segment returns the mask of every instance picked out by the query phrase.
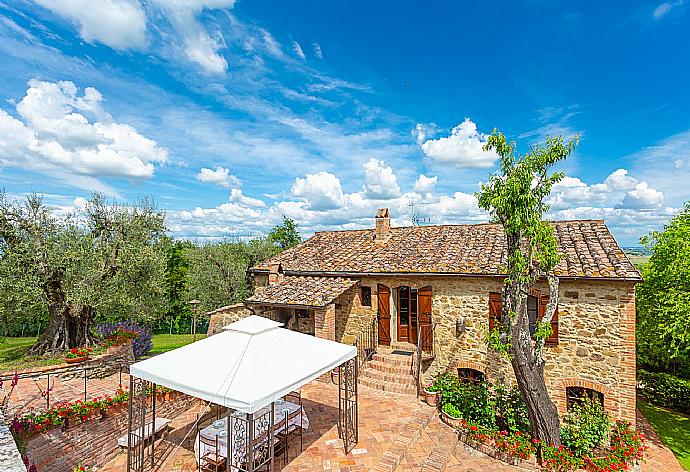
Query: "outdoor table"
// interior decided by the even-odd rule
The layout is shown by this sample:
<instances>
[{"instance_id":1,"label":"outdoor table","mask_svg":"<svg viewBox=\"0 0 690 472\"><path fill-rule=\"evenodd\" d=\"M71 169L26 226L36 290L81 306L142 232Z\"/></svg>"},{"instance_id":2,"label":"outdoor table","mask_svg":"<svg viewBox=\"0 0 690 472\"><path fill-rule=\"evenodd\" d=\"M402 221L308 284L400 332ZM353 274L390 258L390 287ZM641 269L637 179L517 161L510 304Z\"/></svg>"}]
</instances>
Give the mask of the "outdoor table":
<instances>
[{"instance_id":1,"label":"outdoor table","mask_svg":"<svg viewBox=\"0 0 690 472\"><path fill-rule=\"evenodd\" d=\"M195 454L198 464L201 456L209 452L214 448L205 444L200 444L199 435L203 435L204 438L214 440L218 436L219 457L227 457L228 434L219 436L222 431L227 431L227 418L222 418L223 422L220 427L216 427L212 424L202 429L197 436L194 444ZM274 426L281 422L285 418L286 412L288 416L294 412L298 411L303 407L294 403L282 400L276 400L274 414ZM297 415L289 420L287 427L300 425L301 418L301 427L305 430L309 428L309 419L303 410L301 415ZM233 453L232 463L237 464L246 460L246 450L241 454ZM236 410L231 416L231 422L244 420L237 418L244 418L245 414ZM255 413L255 417L259 417L267 412L270 406L268 406ZM274 430L274 435L285 429L285 426L280 427L282 428ZM198 449L201 445L201 451Z\"/></svg>"}]
</instances>

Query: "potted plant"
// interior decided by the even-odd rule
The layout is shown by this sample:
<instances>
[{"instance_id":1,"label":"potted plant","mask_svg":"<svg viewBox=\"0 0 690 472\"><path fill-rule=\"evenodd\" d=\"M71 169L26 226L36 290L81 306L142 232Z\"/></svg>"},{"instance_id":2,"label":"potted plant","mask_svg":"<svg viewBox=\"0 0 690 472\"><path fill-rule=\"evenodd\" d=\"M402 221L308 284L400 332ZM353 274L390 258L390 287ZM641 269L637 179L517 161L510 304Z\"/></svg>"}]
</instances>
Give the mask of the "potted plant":
<instances>
[{"instance_id":1,"label":"potted plant","mask_svg":"<svg viewBox=\"0 0 690 472\"><path fill-rule=\"evenodd\" d=\"M445 423L454 428L457 428L460 423L462 419L461 413L453 404L449 403L442 404L441 413L442 419Z\"/></svg>"},{"instance_id":2,"label":"potted plant","mask_svg":"<svg viewBox=\"0 0 690 472\"><path fill-rule=\"evenodd\" d=\"M433 382L431 382L425 386L423 390L424 401L431 406L437 406L438 398L438 393L439 387Z\"/></svg>"},{"instance_id":3,"label":"potted plant","mask_svg":"<svg viewBox=\"0 0 690 472\"><path fill-rule=\"evenodd\" d=\"M67 363L72 364L79 363L89 359L89 355L92 349L88 347L79 347L75 348L72 348L65 356Z\"/></svg>"}]
</instances>

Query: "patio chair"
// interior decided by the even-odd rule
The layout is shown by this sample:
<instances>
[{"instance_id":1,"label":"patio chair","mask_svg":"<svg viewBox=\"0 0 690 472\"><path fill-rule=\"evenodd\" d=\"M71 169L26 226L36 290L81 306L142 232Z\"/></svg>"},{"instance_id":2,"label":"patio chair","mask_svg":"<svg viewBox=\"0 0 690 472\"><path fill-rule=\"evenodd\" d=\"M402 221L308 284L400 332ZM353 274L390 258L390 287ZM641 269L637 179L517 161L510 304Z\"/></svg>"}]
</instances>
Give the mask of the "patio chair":
<instances>
[{"instance_id":1,"label":"patio chair","mask_svg":"<svg viewBox=\"0 0 690 472\"><path fill-rule=\"evenodd\" d=\"M286 411L284 414L284 418L282 422L287 426L285 428L281 427L276 436L276 444L281 446L276 448L276 455L283 453L283 458L285 465L288 462L290 445L297 438L298 434L300 438L300 452L302 449L302 432L301 434L302 429L301 425L289 424L297 418L301 418L301 409L288 414Z\"/></svg>"},{"instance_id":2,"label":"patio chair","mask_svg":"<svg viewBox=\"0 0 690 472\"><path fill-rule=\"evenodd\" d=\"M300 442L300 451L304 450L303 449L303 426L302 428L304 410L302 400L301 391L296 391L285 395L284 399L289 402L297 404L300 406L299 413L299 420L297 424L290 424L288 421L287 435L288 433L288 442L293 437L299 436ZM298 416L294 414L290 418L291 420Z\"/></svg>"},{"instance_id":3,"label":"patio chair","mask_svg":"<svg viewBox=\"0 0 690 472\"><path fill-rule=\"evenodd\" d=\"M212 439L207 438L202 435L198 435L199 441L198 449L199 451L199 470L210 470L214 472L225 470L227 460L225 456L220 455L219 448L219 441L217 436ZM207 446L209 450L203 451L207 448L202 448L202 445Z\"/></svg>"}]
</instances>

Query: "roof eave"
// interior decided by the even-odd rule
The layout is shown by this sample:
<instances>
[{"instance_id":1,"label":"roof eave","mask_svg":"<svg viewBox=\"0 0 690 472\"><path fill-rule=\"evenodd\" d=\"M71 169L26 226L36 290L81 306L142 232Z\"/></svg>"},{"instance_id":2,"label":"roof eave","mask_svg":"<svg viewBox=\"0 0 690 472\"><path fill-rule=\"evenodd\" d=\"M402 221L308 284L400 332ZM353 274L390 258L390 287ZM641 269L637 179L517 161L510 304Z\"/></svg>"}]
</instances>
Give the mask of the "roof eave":
<instances>
[{"instance_id":1,"label":"roof eave","mask_svg":"<svg viewBox=\"0 0 690 472\"><path fill-rule=\"evenodd\" d=\"M506 277L507 274L466 273L460 272L418 272L414 271L388 272L362 272L340 271L306 271L284 270L284 275L295 276L313 276L344 277L373 277L396 276L442 276L447 277L451 276L474 277ZM591 276L559 276L558 278L562 280L581 280L604 281L622 281L639 283L643 281L642 277L621 277L617 276L613 277ZM262 274L267 274L270 272L266 269L250 269L251 273Z\"/></svg>"}]
</instances>

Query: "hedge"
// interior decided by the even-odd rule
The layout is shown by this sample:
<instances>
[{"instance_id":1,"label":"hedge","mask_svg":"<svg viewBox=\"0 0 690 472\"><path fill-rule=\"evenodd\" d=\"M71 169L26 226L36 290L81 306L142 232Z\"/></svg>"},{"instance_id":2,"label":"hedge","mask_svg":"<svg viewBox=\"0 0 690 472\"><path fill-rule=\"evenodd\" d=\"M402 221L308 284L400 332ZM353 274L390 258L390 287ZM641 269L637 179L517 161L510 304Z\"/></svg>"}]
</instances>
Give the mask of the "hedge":
<instances>
[{"instance_id":1,"label":"hedge","mask_svg":"<svg viewBox=\"0 0 690 472\"><path fill-rule=\"evenodd\" d=\"M670 374L664 373L648 372L644 370L637 370L638 391L650 402L654 404L672 409L676 411L690 413L690 380L681 379Z\"/></svg>"}]
</instances>

